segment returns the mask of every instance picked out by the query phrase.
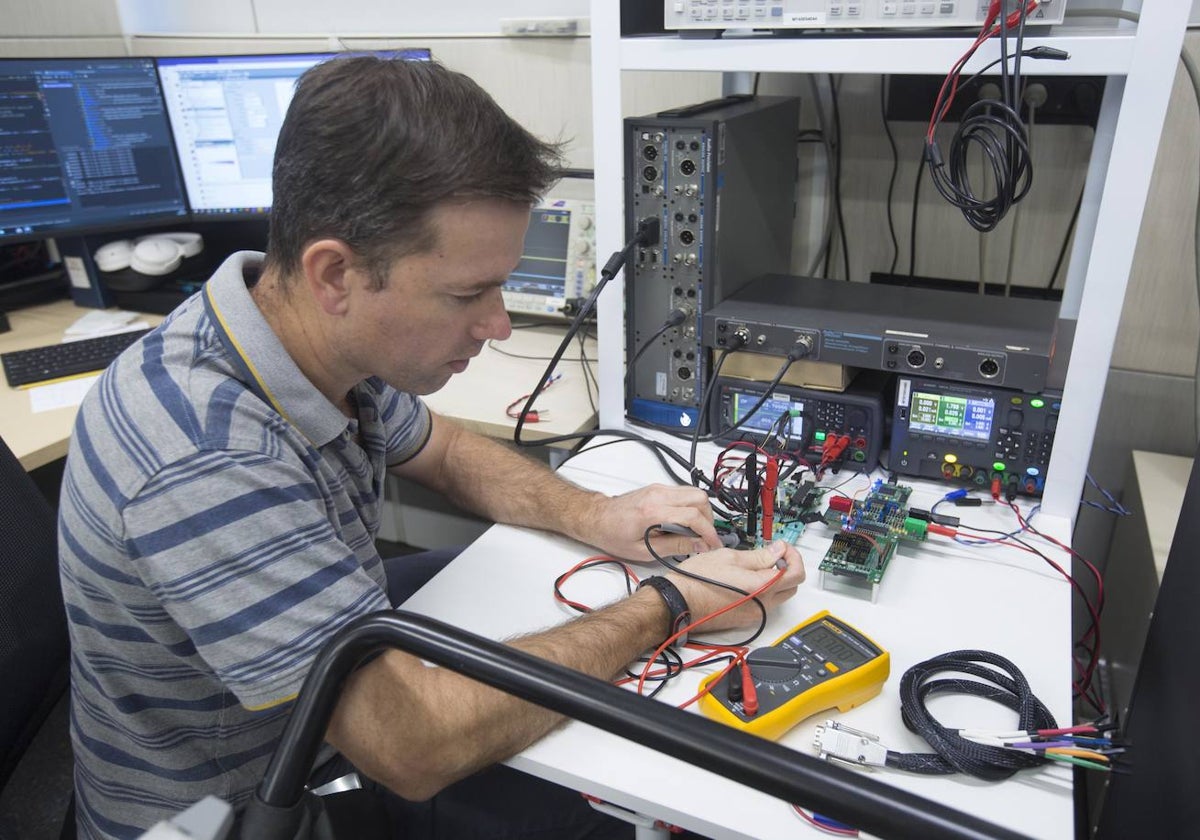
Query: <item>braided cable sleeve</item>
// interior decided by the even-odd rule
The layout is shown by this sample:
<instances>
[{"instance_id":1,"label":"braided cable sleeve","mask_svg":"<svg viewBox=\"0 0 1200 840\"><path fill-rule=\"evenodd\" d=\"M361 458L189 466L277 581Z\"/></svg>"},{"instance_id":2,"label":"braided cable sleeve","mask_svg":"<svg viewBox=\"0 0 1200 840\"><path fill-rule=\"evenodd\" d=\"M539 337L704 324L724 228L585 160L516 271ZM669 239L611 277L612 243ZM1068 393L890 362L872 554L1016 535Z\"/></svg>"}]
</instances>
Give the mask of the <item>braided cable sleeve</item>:
<instances>
[{"instance_id":1,"label":"braided cable sleeve","mask_svg":"<svg viewBox=\"0 0 1200 840\"><path fill-rule=\"evenodd\" d=\"M976 650L961 650L944 654L917 664L904 673L900 686L901 710L905 726L928 741L934 753L898 753L889 751L886 761L888 766L922 774L945 774L961 772L989 781L1004 780L1020 770L1041 765L1046 760L1038 755L979 743L963 738L956 730L945 727L931 715L925 701L930 695L951 693L977 696L997 702L1017 712L1019 730L1054 729L1058 725L1047 708L1032 692L1026 678L1012 662L994 653ZM969 675L978 679L953 678L932 679L943 671Z\"/></svg>"}]
</instances>

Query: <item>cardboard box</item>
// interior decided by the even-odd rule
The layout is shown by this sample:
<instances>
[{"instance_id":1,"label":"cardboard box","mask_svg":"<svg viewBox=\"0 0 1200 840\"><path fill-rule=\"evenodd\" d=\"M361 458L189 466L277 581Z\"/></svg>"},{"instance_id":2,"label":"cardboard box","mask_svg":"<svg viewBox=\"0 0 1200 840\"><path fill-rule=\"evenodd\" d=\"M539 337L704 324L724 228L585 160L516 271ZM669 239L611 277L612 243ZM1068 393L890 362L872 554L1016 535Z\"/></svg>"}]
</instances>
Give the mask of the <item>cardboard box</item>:
<instances>
[{"instance_id":1,"label":"cardboard box","mask_svg":"<svg viewBox=\"0 0 1200 840\"><path fill-rule=\"evenodd\" d=\"M859 369L831 363L798 360L791 365L781 382L788 385L841 392L848 386ZM781 356L744 352L734 352L727 357L720 372L720 376L738 378L770 384L787 359Z\"/></svg>"}]
</instances>

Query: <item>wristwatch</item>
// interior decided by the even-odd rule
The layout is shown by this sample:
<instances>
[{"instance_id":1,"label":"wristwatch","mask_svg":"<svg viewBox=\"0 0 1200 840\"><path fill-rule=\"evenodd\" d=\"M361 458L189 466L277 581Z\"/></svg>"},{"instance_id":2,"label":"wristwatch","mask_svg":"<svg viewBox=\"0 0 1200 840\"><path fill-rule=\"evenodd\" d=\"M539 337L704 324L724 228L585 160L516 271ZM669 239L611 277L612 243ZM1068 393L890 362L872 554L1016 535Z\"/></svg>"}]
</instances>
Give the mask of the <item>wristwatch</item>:
<instances>
[{"instance_id":1,"label":"wristwatch","mask_svg":"<svg viewBox=\"0 0 1200 840\"><path fill-rule=\"evenodd\" d=\"M674 583L665 577L659 576L652 576L641 581L638 585L638 589L648 586L655 589L663 599L668 609L670 618L668 638L673 636L692 622L691 611L684 597ZM687 642L687 632L675 639L673 644L682 645Z\"/></svg>"}]
</instances>

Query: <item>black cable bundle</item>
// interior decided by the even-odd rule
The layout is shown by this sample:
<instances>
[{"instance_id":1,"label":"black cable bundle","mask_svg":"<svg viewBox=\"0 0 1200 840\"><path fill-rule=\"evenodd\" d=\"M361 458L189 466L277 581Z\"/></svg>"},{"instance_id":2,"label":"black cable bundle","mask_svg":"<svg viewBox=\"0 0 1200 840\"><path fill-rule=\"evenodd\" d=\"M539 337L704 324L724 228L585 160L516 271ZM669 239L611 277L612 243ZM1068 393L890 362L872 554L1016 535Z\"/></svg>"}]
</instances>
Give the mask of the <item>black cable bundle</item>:
<instances>
[{"instance_id":1,"label":"black cable bundle","mask_svg":"<svg viewBox=\"0 0 1200 840\"><path fill-rule=\"evenodd\" d=\"M1032 185L1032 163L1027 129L1018 112L1021 104L1020 71L1026 17L1036 5L1017 0L1017 10L1009 12L1010 0L999 2L998 27L992 28L991 17L973 46L956 64L947 77L937 100L927 133L923 158L935 187L948 202L959 209L972 227L982 232L994 230L1012 206L1023 199ZM945 159L935 136L936 129L948 112L958 86L960 72L982 43L998 32L1001 43L1001 56L974 76L997 64L1001 65L1001 99L980 99L967 108L953 137ZM973 144L981 149L989 168L994 189L989 197L981 197L971 182L968 166L968 154ZM1008 36L1011 23L1016 23L1015 52L1009 53ZM1060 58L1048 54L1033 57ZM1013 59L1012 72L1008 67L1009 58Z\"/></svg>"},{"instance_id":2,"label":"black cable bundle","mask_svg":"<svg viewBox=\"0 0 1200 840\"><path fill-rule=\"evenodd\" d=\"M1039 766L1046 761L1042 757L1025 752L981 744L966 739L933 718L924 703L930 694L958 693L974 695L998 702L1019 713L1017 729L1029 731L1058 728L1055 719L1043 703L1033 695L1026 678L1012 662L997 654L978 650L961 650L947 653L917 664L904 673L900 685L901 711L905 725L928 742L936 752L929 754L887 752L886 766L922 774L949 774L961 772L989 781L1001 781L1024 769ZM933 679L935 675L947 671L972 675L983 682L961 678Z\"/></svg>"}]
</instances>

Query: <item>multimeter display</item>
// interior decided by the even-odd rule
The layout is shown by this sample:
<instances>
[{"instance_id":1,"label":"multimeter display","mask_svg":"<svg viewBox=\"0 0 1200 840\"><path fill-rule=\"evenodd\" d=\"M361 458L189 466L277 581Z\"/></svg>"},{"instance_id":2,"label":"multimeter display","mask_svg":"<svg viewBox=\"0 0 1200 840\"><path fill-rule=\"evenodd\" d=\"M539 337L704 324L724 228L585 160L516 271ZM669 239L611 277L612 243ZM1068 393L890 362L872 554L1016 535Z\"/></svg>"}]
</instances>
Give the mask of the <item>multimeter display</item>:
<instances>
[{"instance_id":1,"label":"multimeter display","mask_svg":"<svg viewBox=\"0 0 1200 840\"><path fill-rule=\"evenodd\" d=\"M824 610L796 627L770 645L751 651L746 658L753 686L742 686L741 669L707 677L701 685L710 689L701 699L701 707L710 717L768 738L777 738L800 721L823 710L836 707L843 712L877 695L890 672L889 654L858 631Z\"/></svg>"}]
</instances>

